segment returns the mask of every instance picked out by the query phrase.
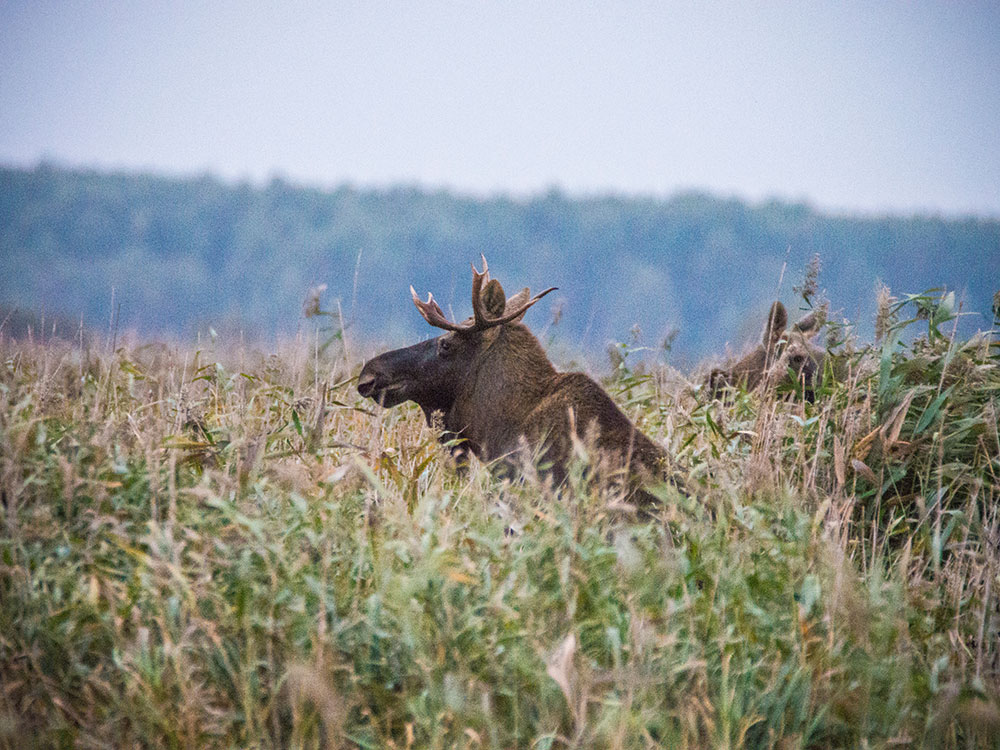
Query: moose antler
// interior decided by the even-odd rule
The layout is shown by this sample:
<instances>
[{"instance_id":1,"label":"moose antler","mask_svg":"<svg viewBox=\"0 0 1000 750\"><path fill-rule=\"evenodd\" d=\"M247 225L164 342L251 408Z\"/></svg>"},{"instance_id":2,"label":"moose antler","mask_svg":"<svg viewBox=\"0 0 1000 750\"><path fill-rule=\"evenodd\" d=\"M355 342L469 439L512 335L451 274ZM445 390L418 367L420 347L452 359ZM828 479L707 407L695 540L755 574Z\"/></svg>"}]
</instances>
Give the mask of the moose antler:
<instances>
[{"instance_id":1,"label":"moose antler","mask_svg":"<svg viewBox=\"0 0 1000 750\"><path fill-rule=\"evenodd\" d=\"M432 294L428 292L428 301L422 302L411 284L410 289L413 300L418 310L427 322L432 326L451 331L461 331L466 329L462 326L452 323L445 318L443 312L437 303L433 298Z\"/></svg>"},{"instance_id":2,"label":"moose antler","mask_svg":"<svg viewBox=\"0 0 1000 750\"><path fill-rule=\"evenodd\" d=\"M473 314L475 322L474 327L479 330L484 330L490 327L487 315L482 303L481 294L482 288L489 280L489 271L487 262L484 254L481 254L483 269L481 273L476 270L475 265L470 263L473 275L472 288L472 300Z\"/></svg>"},{"instance_id":3,"label":"moose antler","mask_svg":"<svg viewBox=\"0 0 1000 750\"><path fill-rule=\"evenodd\" d=\"M472 291L473 320L471 323L457 324L448 320L430 292L426 302L421 301L414 288L410 287L412 297L415 305L423 317L430 325L450 331L461 332L481 331L504 324L518 318L540 299L558 288L554 287L546 289L515 309L499 317L493 318L489 316L482 302L482 288L489 280L489 270L485 256L481 255L484 270L480 272L472 265L473 276Z\"/></svg>"}]
</instances>

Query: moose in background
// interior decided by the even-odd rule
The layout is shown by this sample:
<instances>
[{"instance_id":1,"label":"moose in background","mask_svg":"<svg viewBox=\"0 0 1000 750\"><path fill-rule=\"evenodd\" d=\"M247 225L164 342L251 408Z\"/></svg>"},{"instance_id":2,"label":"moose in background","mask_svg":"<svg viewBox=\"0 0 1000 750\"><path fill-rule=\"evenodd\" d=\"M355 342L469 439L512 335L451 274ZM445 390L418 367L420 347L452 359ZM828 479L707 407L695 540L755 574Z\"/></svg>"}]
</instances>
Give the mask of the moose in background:
<instances>
[{"instance_id":1,"label":"moose in background","mask_svg":"<svg viewBox=\"0 0 1000 750\"><path fill-rule=\"evenodd\" d=\"M708 386L713 396L718 396L728 387L742 386L750 391L763 383L776 383L791 370L797 382L802 384L805 398L811 402L814 398L814 390L819 384L822 376L825 350L812 341L825 323L825 308L818 309L805 316L787 330L788 316L784 305L776 300L771 307L761 343L754 350L730 367L712 370L708 379Z\"/></svg>"},{"instance_id":2,"label":"moose in background","mask_svg":"<svg viewBox=\"0 0 1000 750\"><path fill-rule=\"evenodd\" d=\"M557 372L534 335L521 322L528 309L555 288L547 289L531 298L527 287L507 300L500 282L490 278L485 256L481 273L472 267L472 317L461 323L450 322L430 294L424 303L410 286L414 303L428 324L446 331L443 335L405 348L389 351L365 363L356 386L361 394L388 408L412 400L421 407L430 425L434 414L440 414L446 431L441 440L461 439L460 448L487 462L517 470L528 460L546 471L557 485L565 480L575 438L596 447L598 469L625 478L632 498L647 502L653 498L639 489L641 484L663 476L666 455L662 448L637 429L599 384L582 372Z\"/></svg>"}]
</instances>

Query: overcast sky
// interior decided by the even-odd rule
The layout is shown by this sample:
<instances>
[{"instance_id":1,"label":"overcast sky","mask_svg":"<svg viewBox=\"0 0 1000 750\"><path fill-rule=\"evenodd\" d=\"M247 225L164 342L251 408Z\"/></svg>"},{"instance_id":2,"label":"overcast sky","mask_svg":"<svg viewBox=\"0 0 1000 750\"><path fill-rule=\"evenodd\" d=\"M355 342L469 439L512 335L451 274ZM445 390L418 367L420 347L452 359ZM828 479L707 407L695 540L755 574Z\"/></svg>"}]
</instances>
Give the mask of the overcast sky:
<instances>
[{"instance_id":1,"label":"overcast sky","mask_svg":"<svg viewBox=\"0 0 1000 750\"><path fill-rule=\"evenodd\" d=\"M611 2L508 0L504 2L74 2L0 0L0 164L31 166L44 159L59 165L152 170L174 174L213 173L227 179L267 180L274 176L323 187L349 182L362 186L408 183L478 194L530 194L556 186L574 194L618 193L662 196L690 188L757 200L779 196L834 210L1000 214L1000 3L994 2Z\"/></svg>"}]
</instances>

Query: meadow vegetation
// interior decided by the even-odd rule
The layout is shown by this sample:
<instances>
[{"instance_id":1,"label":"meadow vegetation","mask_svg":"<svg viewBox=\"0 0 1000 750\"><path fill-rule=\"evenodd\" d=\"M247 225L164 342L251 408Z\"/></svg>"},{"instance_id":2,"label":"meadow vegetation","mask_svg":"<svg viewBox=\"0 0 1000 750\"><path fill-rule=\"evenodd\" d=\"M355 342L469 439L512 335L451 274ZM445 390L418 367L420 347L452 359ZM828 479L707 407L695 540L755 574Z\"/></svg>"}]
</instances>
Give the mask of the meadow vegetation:
<instances>
[{"instance_id":1,"label":"meadow vegetation","mask_svg":"<svg viewBox=\"0 0 1000 750\"><path fill-rule=\"evenodd\" d=\"M761 390L713 398L694 375L632 365L624 345L606 388L640 428L665 448L686 489L659 488L660 509L640 514L585 482L588 446L578 444L568 484L559 493L531 478L501 481L478 462L460 473L415 405L380 411L354 391L360 360L338 331L319 331L271 356L219 344L189 350L136 342L111 351L65 342L0 340L0 745L12 747L325 748L987 748L1000 737L1000 436L1000 353L995 335L956 339L952 298L930 293L894 300L885 295L875 344L839 343L812 404L792 393Z\"/></svg>"}]
</instances>

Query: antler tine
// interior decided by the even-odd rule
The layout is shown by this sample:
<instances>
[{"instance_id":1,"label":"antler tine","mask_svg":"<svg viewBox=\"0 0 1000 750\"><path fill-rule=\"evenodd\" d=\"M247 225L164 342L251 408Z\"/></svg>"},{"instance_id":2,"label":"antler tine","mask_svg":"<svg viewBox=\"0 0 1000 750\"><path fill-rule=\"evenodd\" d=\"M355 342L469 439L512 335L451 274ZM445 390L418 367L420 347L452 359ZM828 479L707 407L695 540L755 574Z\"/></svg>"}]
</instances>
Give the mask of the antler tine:
<instances>
[{"instance_id":1,"label":"antler tine","mask_svg":"<svg viewBox=\"0 0 1000 750\"><path fill-rule=\"evenodd\" d=\"M446 319L442 310L433 298L432 294L428 292L428 300L425 302L421 301L411 284L410 289L414 303L418 310L427 322L431 325L445 330L454 331L466 330L461 326L456 324Z\"/></svg>"},{"instance_id":2,"label":"antler tine","mask_svg":"<svg viewBox=\"0 0 1000 750\"><path fill-rule=\"evenodd\" d=\"M472 268L474 274L481 275L485 277L488 282L489 274L488 264L484 254L481 253L481 259L483 266L483 270L481 274L479 274L476 269L473 263Z\"/></svg>"},{"instance_id":3,"label":"antler tine","mask_svg":"<svg viewBox=\"0 0 1000 750\"><path fill-rule=\"evenodd\" d=\"M491 327L491 322L482 309L481 304L481 291L484 284L488 282L489 278L489 273L488 264L483 253L481 255L483 270L481 273L476 269L474 264L471 264L473 274L472 289L472 306L476 329L483 329Z\"/></svg>"}]
</instances>

